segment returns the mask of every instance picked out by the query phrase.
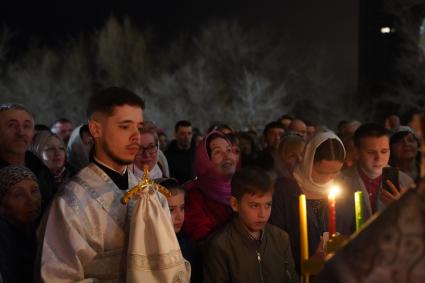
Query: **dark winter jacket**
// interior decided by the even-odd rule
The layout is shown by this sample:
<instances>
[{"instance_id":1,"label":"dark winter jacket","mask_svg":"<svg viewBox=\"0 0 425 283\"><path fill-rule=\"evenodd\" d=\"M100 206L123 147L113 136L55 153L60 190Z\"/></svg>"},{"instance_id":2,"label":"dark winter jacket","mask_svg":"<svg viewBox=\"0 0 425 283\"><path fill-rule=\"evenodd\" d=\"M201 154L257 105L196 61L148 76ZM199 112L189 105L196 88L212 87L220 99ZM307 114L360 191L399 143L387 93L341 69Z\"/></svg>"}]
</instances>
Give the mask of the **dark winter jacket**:
<instances>
[{"instance_id":1,"label":"dark winter jacket","mask_svg":"<svg viewBox=\"0 0 425 283\"><path fill-rule=\"evenodd\" d=\"M203 265L204 275L204 283L222 283L226 282L239 283L273 283L298 282L298 278L295 271L288 235L286 232L267 223L263 231L261 241L256 241L250 238L247 232L236 218L224 227L224 228L213 235L207 242Z\"/></svg>"},{"instance_id":2,"label":"dark winter jacket","mask_svg":"<svg viewBox=\"0 0 425 283\"><path fill-rule=\"evenodd\" d=\"M194 177L193 174L193 165L195 154L195 149L193 146L188 150L180 150L177 146L176 140L173 140L169 145L167 150L164 153L167 159L169 167L170 173L170 177L176 178L180 183L184 183L190 180Z\"/></svg>"},{"instance_id":3,"label":"dark winter jacket","mask_svg":"<svg viewBox=\"0 0 425 283\"><path fill-rule=\"evenodd\" d=\"M191 266L191 276L190 283L202 283L202 265L201 249L200 244L187 238L183 231L176 234L178 242L184 258L190 262Z\"/></svg>"},{"instance_id":4,"label":"dark winter jacket","mask_svg":"<svg viewBox=\"0 0 425 283\"><path fill-rule=\"evenodd\" d=\"M35 232L35 227L27 227L25 229L19 229L3 218L0 218L0 272L3 279L3 283L20 283L22 282L29 283L33 282L34 270L33 270L36 251L37 246Z\"/></svg>"}]
</instances>

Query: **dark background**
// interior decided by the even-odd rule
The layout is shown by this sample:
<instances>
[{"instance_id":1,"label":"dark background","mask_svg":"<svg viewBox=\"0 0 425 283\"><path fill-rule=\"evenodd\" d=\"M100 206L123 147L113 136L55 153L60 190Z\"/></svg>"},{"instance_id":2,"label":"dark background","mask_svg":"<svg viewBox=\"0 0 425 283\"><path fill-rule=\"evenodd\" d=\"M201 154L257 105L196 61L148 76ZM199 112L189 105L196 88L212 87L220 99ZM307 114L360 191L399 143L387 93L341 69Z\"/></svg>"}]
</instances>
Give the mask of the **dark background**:
<instances>
[{"instance_id":1,"label":"dark background","mask_svg":"<svg viewBox=\"0 0 425 283\"><path fill-rule=\"evenodd\" d=\"M356 93L357 100L366 104L371 96L381 96L393 88L392 83L411 85L407 82L397 82L401 70L396 58L404 57L402 45L407 40L396 32L384 35L379 32L381 27L403 25L399 18L414 15L418 23L425 11L423 4L412 4L413 8L402 15L394 16L399 11L392 11L387 6L401 7L408 4L399 4L416 1L389 0L385 1L349 0L306 1L302 0L295 1L271 0L267 1L239 0L205 0L201 1L187 0L133 1L101 1L97 0L83 1L19 1L1 2L1 24L15 33L12 42L13 50L8 56L19 56L20 50L28 49L34 42L51 47L59 46L70 37L90 32L100 28L111 15L121 18L128 16L134 24L142 29L151 29L155 35L158 48L165 47L182 32L189 34L196 34L201 26L211 21L223 19L235 19L245 26L265 25L271 30L279 32L290 41L289 51L294 53L294 57L307 58L319 50L327 58L319 71L325 76L341 82L348 89L344 93ZM423 85L418 85L413 91L423 94ZM411 58L417 55L408 54ZM418 29L414 24L412 29Z\"/></svg>"}]
</instances>

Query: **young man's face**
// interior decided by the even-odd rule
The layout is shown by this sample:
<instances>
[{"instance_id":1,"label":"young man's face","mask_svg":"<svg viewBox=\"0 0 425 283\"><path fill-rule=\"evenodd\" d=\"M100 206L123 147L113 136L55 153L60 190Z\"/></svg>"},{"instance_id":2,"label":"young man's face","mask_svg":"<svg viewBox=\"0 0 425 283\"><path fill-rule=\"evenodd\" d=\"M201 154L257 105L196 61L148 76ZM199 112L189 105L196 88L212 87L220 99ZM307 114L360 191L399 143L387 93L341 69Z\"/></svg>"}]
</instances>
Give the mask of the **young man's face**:
<instances>
[{"instance_id":1,"label":"young man's face","mask_svg":"<svg viewBox=\"0 0 425 283\"><path fill-rule=\"evenodd\" d=\"M258 194L244 194L239 202L235 197L231 197L231 205L233 210L238 213L238 219L249 232L254 233L261 231L266 225L271 213L272 199L272 192L268 192L262 195Z\"/></svg>"},{"instance_id":2,"label":"young man's face","mask_svg":"<svg viewBox=\"0 0 425 283\"><path fill-rule=\"evenodd\" d=\"M90 131L95 141L95 157L106 164L117 170L121 170L123 165L127 165L133 162L135 157L139 150L140 144L140 133L143 123L143 110L137 106L124 105L122 106L115 106L112 115L108 116L102 113L94 114L93 118L89 123Z\"/></svg>"},{"instance_id":3,"label":"young man's face","mask_svg":"<svg viewBox=\"0 0 425 283\"><path fill-rule=\"evenodd\" d=\"M191 145L192 135L192 127L190 126L186 127L178 127L177 131L175 132L175 136L177 144L180 149L189 149Z\"/></svg>"},{"instance_id":4,"label":"young man's face","mask_svg":"<svg viewBox=\"0 0 425 283\"><path fill-rule=\"evenodd\" d=\"M373 179L379 177L382 173L382 169L388 164L390 153L389 138L386 136L382 136L380 137L366 137L361 139L358 147L356 147L356 155L358 164L363 171L368 177Z\"/></svg>"},{"instance_id":5,"label":"young man's face","mask_svg":"<svg viewBox=\"0 0 425 283\"><path fill-rule=\"evenodd\" d=\"M28 149L31 144L34 133L34 121L30 114L23 110L14 109L11 109L0 112L0 131L1 135L0 142L0 151L15 154L24 154Z\"/></svg>"}]
</instances>

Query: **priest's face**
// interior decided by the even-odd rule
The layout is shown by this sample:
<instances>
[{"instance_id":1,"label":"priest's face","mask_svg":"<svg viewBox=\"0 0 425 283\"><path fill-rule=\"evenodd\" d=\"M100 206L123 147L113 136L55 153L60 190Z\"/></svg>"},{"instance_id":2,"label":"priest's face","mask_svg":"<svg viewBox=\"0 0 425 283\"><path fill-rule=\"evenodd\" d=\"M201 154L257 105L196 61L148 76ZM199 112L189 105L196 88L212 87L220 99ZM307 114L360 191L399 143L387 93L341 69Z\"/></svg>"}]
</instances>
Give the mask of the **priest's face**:
<instances>
[{"instance_id":1,"label":"priest's face","mask_svg":"<svg viewBox=\"0 0 425 283\"><path fill-rule=\"evenodd\" d=\"M140 144L140 133L143 123L143 111L139 106L124 105L122 106L115 106L111 116L103 113L95 114L89 123L90 131L95 141L95 157L105 164L118 171L123 170L123 167L133 162L135 157L139 150Z\"/></svg>"}]
</instances>

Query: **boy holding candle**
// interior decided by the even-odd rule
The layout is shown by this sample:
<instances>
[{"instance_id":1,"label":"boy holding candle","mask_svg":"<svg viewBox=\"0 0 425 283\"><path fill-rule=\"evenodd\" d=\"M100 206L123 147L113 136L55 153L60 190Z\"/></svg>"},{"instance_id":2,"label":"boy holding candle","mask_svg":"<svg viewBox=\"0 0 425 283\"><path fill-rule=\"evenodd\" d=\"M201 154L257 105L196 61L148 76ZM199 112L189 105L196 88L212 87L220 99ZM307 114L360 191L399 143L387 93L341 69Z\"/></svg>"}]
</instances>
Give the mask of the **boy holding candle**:
<instances>
[{"instance_id":1,"label":"boy holding candle","mask_svg":"<svg viewBox=\"0 0 425 283\"><path fill-rule=\"evenodd\" d=\"M297 282L298 280L295 270L288 235L285 231L267 223L271 212L272 197L274 188L266 172L258 168L251 168L247 167L236 172L232 179L231 186L231 208L238 214L229 224L210 238L204 259L204 283L221 282L245 283L254 282Z\"/></svg>"}]
</instances>

